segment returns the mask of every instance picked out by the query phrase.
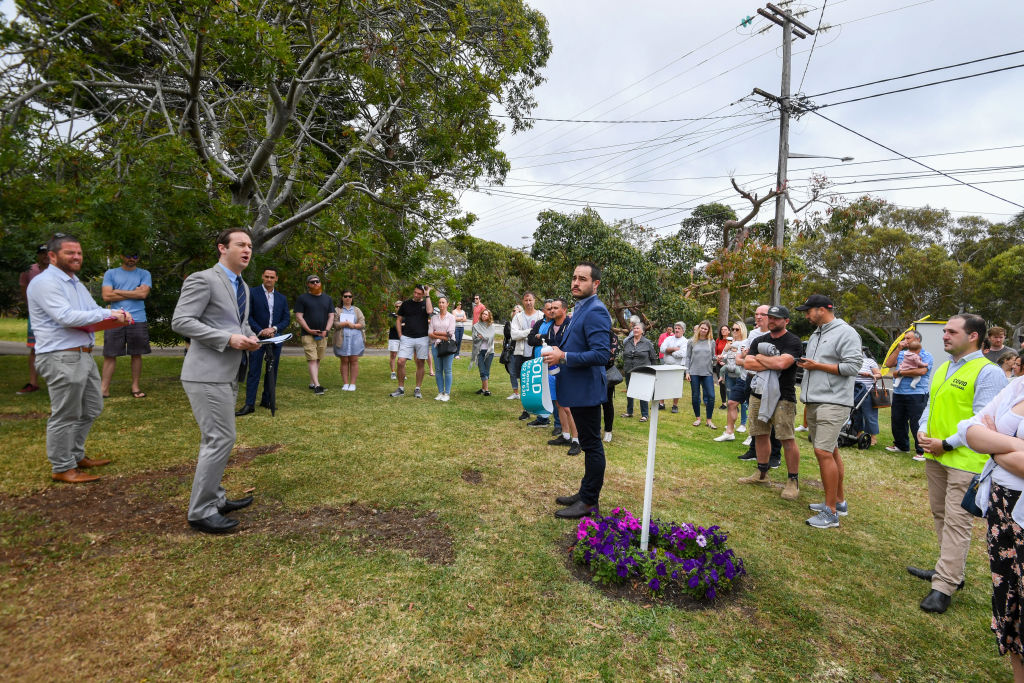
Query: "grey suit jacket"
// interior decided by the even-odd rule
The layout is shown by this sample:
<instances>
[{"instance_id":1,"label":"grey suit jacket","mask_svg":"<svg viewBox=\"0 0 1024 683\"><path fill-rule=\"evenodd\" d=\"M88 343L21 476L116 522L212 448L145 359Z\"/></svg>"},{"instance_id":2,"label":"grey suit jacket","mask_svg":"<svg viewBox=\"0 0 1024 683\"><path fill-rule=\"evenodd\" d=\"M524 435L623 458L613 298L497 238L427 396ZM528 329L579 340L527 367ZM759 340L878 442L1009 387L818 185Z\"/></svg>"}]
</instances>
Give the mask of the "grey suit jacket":
<instances>
[{"instance_id":1,"label":"grey suit jacket","mask_svg":"<svg viewBox=\"0 0 1024 683\"><path fill-rule=\"evenodd\" d=\"M244 352L228 346L231 334L254 335L248 324L250 297L249 287L243 285L246 296L245 311L240 322L235 289L221 265L189 275L184 282L172 319L172 330L192 340L185 358L180 380L203 382L232 382L236 380Z\"/></svg>"}]
</instances>

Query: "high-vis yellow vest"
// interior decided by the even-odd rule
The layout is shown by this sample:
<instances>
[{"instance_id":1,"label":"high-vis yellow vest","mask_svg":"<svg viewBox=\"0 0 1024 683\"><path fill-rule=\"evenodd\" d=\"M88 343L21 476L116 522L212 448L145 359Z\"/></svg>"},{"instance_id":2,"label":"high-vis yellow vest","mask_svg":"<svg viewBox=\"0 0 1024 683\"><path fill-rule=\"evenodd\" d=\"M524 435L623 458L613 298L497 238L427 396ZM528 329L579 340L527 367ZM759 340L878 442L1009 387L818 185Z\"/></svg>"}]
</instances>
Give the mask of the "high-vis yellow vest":
<instances>
[{"instance_id":1,"label":"high-vis yellow vest","mask_svg":"<svg viewBox=\"0 0 1024 683\"><path fill-rule=\"evenodd\" d=\"M928 435L933 438L945 439L956 433L959 422L974 415L973 405L976 381L983 367L991 362L982 357L971 360L956 371L948 379L944 379L949 368L949 360L942 364L934 374L930 387L929 412L927 428ZM925 456L945 466L974 473L980 473L989 457L987 454L979 454L964 445L940 456L934 456L926 451Z\"/></svg>"}]
</instances>

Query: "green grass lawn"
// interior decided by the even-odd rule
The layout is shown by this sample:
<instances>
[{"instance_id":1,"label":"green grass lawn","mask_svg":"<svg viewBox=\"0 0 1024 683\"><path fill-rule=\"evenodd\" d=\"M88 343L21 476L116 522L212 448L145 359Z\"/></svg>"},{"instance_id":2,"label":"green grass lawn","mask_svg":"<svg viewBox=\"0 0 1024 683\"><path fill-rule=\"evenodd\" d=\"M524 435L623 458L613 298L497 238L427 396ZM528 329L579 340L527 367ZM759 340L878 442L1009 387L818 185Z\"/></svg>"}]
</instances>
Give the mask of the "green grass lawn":
<instances>
[{"instance_id":1,"label":"green grass lawn","mask_svg":"<svg viewBox=\"0 0 1024 683\"><path fill-rule=\"evenodd\" d=\"M46 392L14 397L24 380L24 358L0 356L2 449L0 468L0 669L4 678L24 680L91 679L663 680L988 681L1009 679L1009 663L998 656L989 627L991 586L981 522L976 525L965 587L945 615L927 615L916 606L930 587L905 573L905 565L931 566L937 553L922 464L875 449L845 452L850 514L836 531L805 526L808 503L822 500L814 454L802 438L801 498L789 504L770 491L735 484L752 466L736 459L740 443L718 444L709 429L692 427L688 396L679 415L661 413L654 510L661 519L722 525L749 572L738 598L713 609L694 611L608 599L599 589L573 579L565 559L572 523L554 520L554 495L575 492L583 462L543 443L549 435L517 421L504 370L495 366L492 398L476 397L477 375L458 360L451 403L435 402L428 376L424 400L390 399L387 358L363 358L357 393L342 392L334 359L324 365L325 396L311 396L302 359L283 359L277 417L263 410L238 420L240 446L283 445L283 449L229 466L224 483L233 497L254 486L257 504L236 514L245 530L223 538L190 532L184 518L199 435L177 378L180 358L146 358L143 383L148 399L130 398L126 362L120 362L112 393L89 438L89 454L115 458L99 483L75 487L50 483L42 419L11 420L9 414L48 413ZM601 506L641 510L648 425L617 417ZM426 531L451 541L449 560L429 561L415 549ZM402 538L381 536L373 519L417 518ZM623 413L625 398L620 386L616 414Z\"/></svg>"}]
</instances>

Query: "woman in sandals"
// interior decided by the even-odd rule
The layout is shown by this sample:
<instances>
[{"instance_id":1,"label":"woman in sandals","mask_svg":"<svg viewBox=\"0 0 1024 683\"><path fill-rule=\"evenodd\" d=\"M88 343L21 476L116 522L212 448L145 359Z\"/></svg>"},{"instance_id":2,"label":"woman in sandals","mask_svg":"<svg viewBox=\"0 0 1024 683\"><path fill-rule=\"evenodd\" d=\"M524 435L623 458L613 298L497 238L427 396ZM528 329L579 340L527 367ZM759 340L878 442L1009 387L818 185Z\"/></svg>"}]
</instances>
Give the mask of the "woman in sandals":
<instances>
[{"instance_id":1,"label":"woman in sandals","mask_svg":"<svg viewBox=\"0 0 1024 683\"><path fill-rule=\"evenodd\" d=\"M358 374L358 361L365 348L365 317L361 310L353 304L353 292L347 289L342 292L341 305L335 309L335 320L334 353L340 360L340 371L343 382L342 391L355 391Z\"/></svg>"},{"instance_id":2,"label":"woman in sandals","mask_svg":"<svg viewBox=\"0 0 1024 683\"><path fill-rule=\"evenodd\" d=\"M651 341L644 336L645 329L643 323L636 320L632 327L631 334L627 336L622 345L623 365L623 372L627 387L633 370L638 367L657 364L659 351ZM649 417L649 405L647 401L640 400L641 422L646 422ZM621 416L630 419L633 415L633 398L627 397L626 412Z\"/></svg>"},{"instance_id":3,"label":"woman in sandals","mask_svg":"<svg viewBox=\"0 0 1024 683\"><path fill-rule=\"evenodd\" d=\"M700 409L701 399L701 391L703 391L703 400L706 410L706 425L712 429L718 429L711 420L714 409L715 398L715 385L713 371L715 351L715 345L711 333L711 322L705 319L696 326L687 354L687 372L684 380L691 382L692 404L696 419L692 425L696 427L701 425Z\"/></svg>"}]
</instances>

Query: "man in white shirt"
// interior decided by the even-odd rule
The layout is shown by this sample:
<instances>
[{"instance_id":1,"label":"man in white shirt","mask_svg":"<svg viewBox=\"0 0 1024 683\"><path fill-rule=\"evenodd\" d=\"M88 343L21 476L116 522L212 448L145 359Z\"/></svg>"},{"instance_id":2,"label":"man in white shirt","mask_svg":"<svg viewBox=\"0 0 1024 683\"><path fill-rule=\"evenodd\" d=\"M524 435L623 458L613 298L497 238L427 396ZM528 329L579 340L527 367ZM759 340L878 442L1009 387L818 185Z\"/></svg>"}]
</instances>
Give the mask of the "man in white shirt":
<instances>
[{"instance_id":1,"label":"man in white shirt","mask_svg":"<svg viewBox=\"0 0 1024 683\"><path fill-rule=\"evenodd\" d=\"M93 421L100 415L103 405L100 374L91 353L94 343L94 333L78 329L112 318L125 325L133 321L129 312L122 310L107 310L99 306L77 276L82 267L83 253L79 239L59 233L48 242L50 266L30 281L26 294L36 339L36 369L46 382L51 404L51 415L47 422L47 456L51 464L53 480L69 483L83 483L100 479L82 470L108 464L111 460L86 458L85 442Z\"/></svg>"}]
</instances>

